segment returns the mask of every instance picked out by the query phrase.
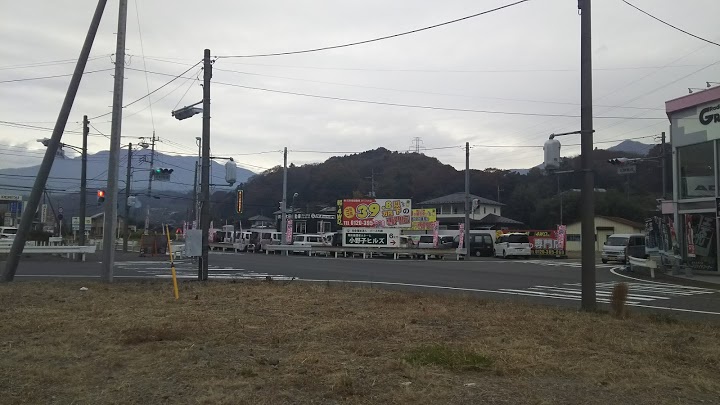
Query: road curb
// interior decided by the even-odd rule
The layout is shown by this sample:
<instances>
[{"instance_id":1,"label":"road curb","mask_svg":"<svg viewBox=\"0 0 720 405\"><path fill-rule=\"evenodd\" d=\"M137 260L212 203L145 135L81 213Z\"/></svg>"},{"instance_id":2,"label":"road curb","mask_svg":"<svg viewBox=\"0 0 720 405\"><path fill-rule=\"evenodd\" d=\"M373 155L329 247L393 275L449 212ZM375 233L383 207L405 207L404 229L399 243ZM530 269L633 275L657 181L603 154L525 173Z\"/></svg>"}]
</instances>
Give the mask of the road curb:
<instances>
[{"instance_id":1,"label":"road curb","mask_svg":"<svg viewBox=\"0 0 720 405\"><path fill-rule=\"evenodd\" d=\"M718 283L709 282L691 279L675 276L659 271L654 272L656 276L654 279L649 277L649 272L637 271L629 272L623 269L619 269L618 273L625 275L632 276L647 281L663 281L686 286L720 290L720 277L718 277Z\"/></svg>"}]
</instances>

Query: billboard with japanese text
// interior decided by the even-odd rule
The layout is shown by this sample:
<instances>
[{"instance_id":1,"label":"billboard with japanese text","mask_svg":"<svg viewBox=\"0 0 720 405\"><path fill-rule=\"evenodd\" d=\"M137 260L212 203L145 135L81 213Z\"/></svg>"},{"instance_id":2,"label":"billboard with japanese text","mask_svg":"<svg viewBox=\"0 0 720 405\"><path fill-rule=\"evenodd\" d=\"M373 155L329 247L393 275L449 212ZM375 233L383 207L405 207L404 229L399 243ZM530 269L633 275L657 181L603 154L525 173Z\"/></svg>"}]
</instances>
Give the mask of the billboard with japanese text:
<instances>
[{"instance_id":1,"label":"billboard with japanese text","mask_svg":"<svg viewBox=\"0 0 720 405\"><path fill-rule=\"evenodd\" d=\"M412 220L411 211L411 199L346 199L344 200L338 200L337 219L338 225L345 227L376 228L410 228Z\"/></svg>"},{"instance_id":2,"label":"billboard with japanese text","mask_svg":"<svg viewBox=\"0 0 720 405\"><path fill-rule=\"evenodd\" d=\"M531 247L531 255L536 256L565 256L566 252L565 248L566 244L566 229L564 228L559 230L540 230L518 231L496 231L496 237L500 237L505 233L514 233L519 232L528 234Z\"/></svg>"},{"instance_id":3,"label":"billboard with japanese text","mask_svg":"<svg viewBox=\"0 0 720 405\"><path fill-rule=\"evenodd\" d=\"M411 209L411 216L412 217L411 224L411 230L433 230L434 224L437 220L437 215L435 207L430 209Z\"/></svg>"}]
</instances>

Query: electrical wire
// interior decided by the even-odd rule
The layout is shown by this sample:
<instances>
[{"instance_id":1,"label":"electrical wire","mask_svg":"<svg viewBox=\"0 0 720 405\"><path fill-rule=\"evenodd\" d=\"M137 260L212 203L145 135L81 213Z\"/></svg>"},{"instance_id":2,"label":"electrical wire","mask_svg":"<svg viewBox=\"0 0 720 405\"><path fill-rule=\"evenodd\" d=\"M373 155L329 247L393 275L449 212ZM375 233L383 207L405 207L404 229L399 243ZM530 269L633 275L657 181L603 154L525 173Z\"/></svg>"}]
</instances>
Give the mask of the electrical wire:
<instances>
[{"instance_id":1,"label":"electrical wire","mask_svg":"<svg viewBox=\"0 0 720 405\"><path fill-rule=\"evenodd\" d=\"M139 15L139 9L137 4L137 0L134 0L139 37L141 47L141 51L143 64L143 68L147 71L147 67L145 59L143 39L142 35L140 18ZM153 103L150 96L150 89L148 75L149 74L145 73L146 88L148 92L148 100L149 102L148 107L150 110L151 121L153 132L155 132L154 113L153 115L152 105Z\"/></svg>"},{"instance_id":2,"label":"electrical wire","mask_svg":"<svg viewBox=\"0 0 720 405\"><path fill-rule=\"evenodd\" d=\"M347 47L375 42L420 32L474 18L527 2L528 0L520 0L515 2L484 11L471 15L418 29L366 40L343 44L295 51L290 51L275 53L256 54L244 55L235 55L219 56L216 58L241 58L264 57L289 55L316 52Z\"/></svg>"},{"instance_id":3,"label":"electrical wire","mask_svg":"<svg viewBox=\"0 0 720 405\"><path fill-rule=\"evenodd\" d=\"M77 62L77 59L62 59L64 60L59 60L40 62L30 63L26 64L10 65L0 66L0 70L18 69L27 68L43 67L57 65L75 63ZM88 62L110 56L112 54L106 54L93 57L89 57L87 61Z\"/></svg>"},{"instance_id":4,"label":"electrical wire","mask_svg":"<svg viewBox=\"0 0 720 405\"><path fill-rule=\"evenodd\" d=\"M478 99L485 99L507 101L524 102L548 104L569 105L579 105L579 103L563 102L540 100L519 99L495 97L480 97L462 94L443 93L404 89L400 89L352 84L314 80L298 78L269 75L233 70L214 68L214 71L227 72L253 76L281 79L332 85L368 89L412 93L434 95L471 98ZM638 107L622 107L627 109L652 110L665 111L661 108ZM596 107L610 107L612 106L593 105Z\"/></svg>"},{"instance_id":5,"label":"electrical wire","mask_svg":"<svg viewBox=\"0 0 720 405\"><path fill-rule=\"evenodd\" d=\"M126 108L148 97L180 78L185 74L203 62L199 60L197 63L178 75L174 76L172 79L154 90L143 96L123 106L122 108ZM92 120L112 114L112 111L107 113L96 116L88 119ZM133 70L135 69L126 68L126 70Z\"/></svg>"},{"instance_id":6,"label":"electrical wire","mask_svg":"<svg viewBox=\"0 0 720 405\"><path fill-rule=\"evenodd\" d=\"M72 72L71 74L66 74L46 76L26 78L15 79L5 80L0 81L0 84L5 83L23 82L30 81L56 78L73 76ZM106 69L102 69L90 71L83 72L84 75L87 74L110 71L114 69L108 68Z\"/></svg>"},{"instance_id":7,"label":"electrical wire","mask_svg":"<svg viewBox=\"0 0 720 405\"><path fill-rule=\"evenodd\" d=\"M368 104L390 106L412 108L446 111L471 112L476 113L505 115L524 116L558 117L569 118L580 118L580 115L541 113L517 112L510 111L484 110L444 107L406 104L385 102L366 100L345 98L304 93L285 91L220 82L214 82L214 84L269 92L307 97ZM666 120L666 117L633 117L611 116L595 116L594 119L629 119L652 120Z\"/></svg>"},{"instance_id":8,"label":"electrical wire","mask_svg":"<svg viewBox=\"0 0 720 405\"><path fill-rule=\"evenodd\" d=\"M715 42L699 36L682 29L663 20L647 12L626 0L621 0L626 4L631 7L652 18L676 30L686 34L690 36L708 43L713 45L720 46L720 43Z\"/></svg>"}]
</instances>

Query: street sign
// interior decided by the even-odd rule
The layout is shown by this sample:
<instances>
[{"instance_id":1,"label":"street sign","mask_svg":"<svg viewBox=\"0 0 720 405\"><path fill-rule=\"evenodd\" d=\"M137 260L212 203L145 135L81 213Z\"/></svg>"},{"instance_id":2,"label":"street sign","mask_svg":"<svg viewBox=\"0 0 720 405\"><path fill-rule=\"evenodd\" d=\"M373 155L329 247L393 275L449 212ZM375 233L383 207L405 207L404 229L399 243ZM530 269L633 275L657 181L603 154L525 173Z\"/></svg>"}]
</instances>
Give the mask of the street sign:
<instances>
[{"instance_id":1,"label":"street sign","mask_svg":"<svg viewBox=\"0 0 720 405\"><path fill-rule=\"evenodd\" d=\"M636 172L636 165L626 165L628 166L624 166L618 167L618 174L620 175L635 174Z\"/></svg>"},{"instance_id":2,"label":"street sign","mask_svg":"<svg viewBox=\"0 0 720 405\"><path fill-rule=\"evenodd\" d=\"M61 214L65 213L64 212L64 211L63 207L59 207L58 209L58 213Z\"/></svg>"},{"instance_id":3,"label":"street sign","mask_svg":"<svg viewBox=\"0 0 720 405\"><path fill-rule=\"evenodd\" d=\"M80 219L80 217L72 217L71 222L72 226L72 230L77 231L79 231ZM92 223L92 221L91 217L85 217L85 227L87 232L91 227Z\"/></svg>"},{"instance_id":4,"label":"street sign","mask_svg":"<svg viewBox=\"0 0 720 405\"><path fill-rule=\"evenodd\" d=\"M362 247L399 247L400 241L400 230L392 228L343 228L343 237L342 242L343 246Z\"/></svg>"},{"instance_id":5,"label":"street sign","mask_svg":"<svg viewBox=\"0 0 720 405\"><path fill-rule=\"evenodd\" d=\"M22 201L22 196L18 195L8 195L0 194L0 201Z\"/></svg>"}]
</instances>

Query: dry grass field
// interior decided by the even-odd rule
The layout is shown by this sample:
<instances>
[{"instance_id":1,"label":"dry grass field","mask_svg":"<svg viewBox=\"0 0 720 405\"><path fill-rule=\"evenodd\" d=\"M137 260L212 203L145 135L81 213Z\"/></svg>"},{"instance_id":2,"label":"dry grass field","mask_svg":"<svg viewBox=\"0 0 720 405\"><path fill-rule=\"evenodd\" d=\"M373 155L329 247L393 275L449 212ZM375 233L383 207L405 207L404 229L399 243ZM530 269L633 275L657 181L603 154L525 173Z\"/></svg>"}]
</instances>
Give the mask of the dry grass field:
<instances>
[{"instance_id":1,"label":"dry grass field","mask_svg":"<svg viewBox=\"0 0 720 405\"><path fill-rule=\"evenodd\" d=\"M83 281L17 282L0 286L0 401L4 404L257 404L357 403L438 404L467 403L508 404L679 404L720 402L720 323L690 322L663 314L631 313L623 320L606 313L581 313L571 310L483 300L466 296L420 294L367 288L289 283L182 283L180 301L173 300L171 282L121 282L111 285Z\"/></svg>"}]
</instances>

